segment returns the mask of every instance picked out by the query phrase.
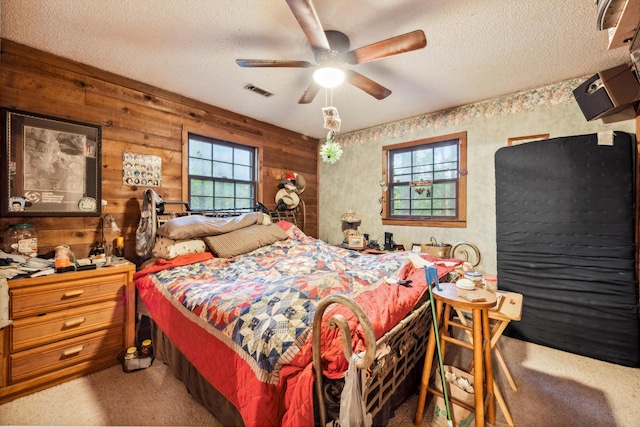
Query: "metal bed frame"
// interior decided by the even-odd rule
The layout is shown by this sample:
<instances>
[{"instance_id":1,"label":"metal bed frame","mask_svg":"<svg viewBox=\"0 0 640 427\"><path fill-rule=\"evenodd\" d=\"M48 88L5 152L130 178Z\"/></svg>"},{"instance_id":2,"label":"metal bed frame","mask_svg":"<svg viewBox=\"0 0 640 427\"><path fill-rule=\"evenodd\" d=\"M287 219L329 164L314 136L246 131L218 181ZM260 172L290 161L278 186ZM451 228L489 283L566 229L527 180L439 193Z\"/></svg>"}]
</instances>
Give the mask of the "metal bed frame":
<instances>
[{"instance_id":1,"label":"metal bed frame","mask_svg":"<svg viewBox=\"0 0 640 427\"><path fill-rule=\"evenodd\" d=\"M199 210L192 210L188 202L162 202L160 206L156 205L157 219L159 225L173 218L190 215L198 215L214 217L227 217L240 215L244 213L255 212L259 211L268 214L274 222L285 220L290 222L298 226L298 219L299 209L289 209L284 211L270 210L260 203L253 207L249 208L227 209ZM178 210L165 211L165 207L169 205L180 206L184 209Z\"/></svg>"},{"instance_id":2,"label":"metal bed frame","mask_svg":"<svg viewBox=\"0 0 640 427\"><path fill-rule=\"evenodd\" d=\"M324 311L334 303L345 305L357 316L365 334L366 350L356 365L362 373L362 386L366 412L375 417L384 407L416 367L420 368L424 356L431 320L429 299L425 299L397 325L376 341L370 322L362 308L352 299L343 295L332 295L322 299L317 308L313 323L313 330L320 330ZM321 349L320 334L313 334L313 364L315 380L315 388L318 401L318 413L321 426L327 426L327 394L325 388L325 379L322 374ZM348 361L352 356L350 329L343 316L335 316L327 320L329 328L340 328L343 351Z\"/></svg>"}]
</instances>

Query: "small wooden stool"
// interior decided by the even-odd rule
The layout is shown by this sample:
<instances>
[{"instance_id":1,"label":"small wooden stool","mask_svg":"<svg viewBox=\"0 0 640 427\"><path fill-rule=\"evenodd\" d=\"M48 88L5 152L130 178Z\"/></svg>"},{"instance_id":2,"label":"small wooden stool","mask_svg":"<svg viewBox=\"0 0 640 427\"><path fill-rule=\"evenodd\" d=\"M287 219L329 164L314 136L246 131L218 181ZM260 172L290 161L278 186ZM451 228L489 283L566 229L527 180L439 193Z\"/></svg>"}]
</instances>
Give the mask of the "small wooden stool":
<instances>
[{"instance_id":1,"label":"small wooden stool","mask_svg":"<svg viewBox=\"0 0 640 427\"><path fill-rule=\"evenodd\" d=\"M493 319L495 323L492 327L491 336L491 347L502 370L513 391L517 391L517 387L511 374L497 345L497 342L510 322L521 320L522 312L523 295L515 292L499 291L496 295L501 294L503 298L498 307L489 310L489 316L490 324ZM514 420L499 387L494 381L494 391L498 405L501 409L509 426L514 427ZM455 308L461 323L465 325L469 324L464 316L465 311ZM473 342L473 338L469 331L465 331L468 338ZM468 368L468 372L471 372L473 368L473 361Z\"/></svg>"},{"instance_id":2,"label":"small wooden stool","mask_svg":"<svg viewBox=\"0 0 640 427\"><path fill-rule=\"evenodd\" d=\"M495 424L495 404L490 342L491 338L491 331L489 325L489 309L496 305L496 297L494 293L479 289L471 291L459 289L454 283L440 283L441 291L434 287L433 292L436 305L436 315L443 359L447 342L469 349L473 351L474 371L474 382L475 406L471 407L463 402L451 399L451 403L461 406L475 413L475 427L485 427L485 397L484 390L486 386L488 402L486 414L490 424ZM434 325L431 325L419 394L415 421L415 425L421 425L423 417L424 407L428 391L441 397L443 393L428 386L431 374L436 345ZM471 312L473 321L471 326L465 325L450 319L451 310L456 308ZM473 333L473 344L458 339L448 334L450 325ZM473 302L460 296L467 293L484 298L484 301Z\"/></svg>"}]
</instances>

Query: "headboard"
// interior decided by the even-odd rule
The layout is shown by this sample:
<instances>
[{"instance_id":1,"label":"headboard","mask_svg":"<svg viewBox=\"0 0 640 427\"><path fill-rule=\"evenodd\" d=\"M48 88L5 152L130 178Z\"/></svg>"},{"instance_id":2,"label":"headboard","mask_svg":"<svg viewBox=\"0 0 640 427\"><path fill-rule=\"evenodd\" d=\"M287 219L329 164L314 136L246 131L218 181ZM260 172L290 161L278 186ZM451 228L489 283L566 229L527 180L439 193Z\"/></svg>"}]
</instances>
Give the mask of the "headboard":
<instances>
[{"instance_id":1,"label":"headboard","mask_svg":"<svg viewBox=\"0 0 640 427\"><path fill-rule=\"evenodd\" d=\"M297 225L298 208L281 211L277 210L269 210L262 202L250 208L204 210L192 210L188 202L181 201L177 202L167 202L151 188L144 190L140 221L136 233L136 252L141 258L146 259L150 257L157 235L157 228L169 220L180 217L194 215L225 218L240 215L251 212L262 212L269 215L274 222L285 220Z\"/></svg>"}]
</instances>

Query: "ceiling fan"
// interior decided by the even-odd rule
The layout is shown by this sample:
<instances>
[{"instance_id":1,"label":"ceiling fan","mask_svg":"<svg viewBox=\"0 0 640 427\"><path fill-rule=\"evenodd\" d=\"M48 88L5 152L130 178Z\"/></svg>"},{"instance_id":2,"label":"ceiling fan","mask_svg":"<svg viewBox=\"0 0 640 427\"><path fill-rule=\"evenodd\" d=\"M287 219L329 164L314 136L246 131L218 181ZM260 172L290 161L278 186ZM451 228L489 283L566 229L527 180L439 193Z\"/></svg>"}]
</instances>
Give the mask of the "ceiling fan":
<instances>
[{"instance_id":1,"label":"ceiling fan","mask_svg":"<svg viewBox=\"0 0 640 427\"><path fill-rule=\"evenodd\" d=\"M354 65L368 62L406 52L420 49L426 46L426 38L422 30L417 30L381 41L353 50L349 50L350 46L349 38L342 32L331 30L324 31L311 0L286 0L288 5L309 41L317 63L313 64L307 61L287 60L237 59L236 63L242 67L286 67L303 68L318 67L318 71L323 70L342 70L345 64L350 64ZM379 100L383 99L391 94L391 90L352 70L344 70L344 80ZM299 101L300 104L307 104L312 102L322 85L313 79Z\"/></svg>"}]
</instances>

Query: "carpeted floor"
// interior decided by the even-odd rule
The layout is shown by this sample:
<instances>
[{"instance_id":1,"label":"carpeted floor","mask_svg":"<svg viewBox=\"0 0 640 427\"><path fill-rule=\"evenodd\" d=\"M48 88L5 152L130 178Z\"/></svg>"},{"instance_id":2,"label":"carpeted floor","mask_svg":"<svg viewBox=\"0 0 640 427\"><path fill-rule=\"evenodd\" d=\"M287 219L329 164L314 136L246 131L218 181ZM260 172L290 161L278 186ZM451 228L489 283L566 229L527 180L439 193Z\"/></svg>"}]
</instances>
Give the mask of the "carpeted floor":
<instances>
[{"instance_id":1,"label":"carpeted floor","mask_svg":"<svg viewBox=\"0 0 640 427\"><path fill-rule=\"evenodd\" d=\"M502 337L499 345L519 389L516 393L511 390L499 368L495 365L496 377L510 408L517 427L578 426L601 427L636 427L640 425L640 369L630 368L599 361L509 338ZM124 425L137 426L141 425L222 426L219 422L187 393L184 387L160 361L156 361L150 368L127 374L118 366L0 405L0 425L54 425L65 426ZM396 413L388 426L393 427L411 426L415 415L417 396L412 396ZM495 427L509 426L498 407ZM425 410L424 427L430 421L433 410L431 402ZM466 361L453 359L449 362L460 367Z\"/></svg>"}]
</instances>

